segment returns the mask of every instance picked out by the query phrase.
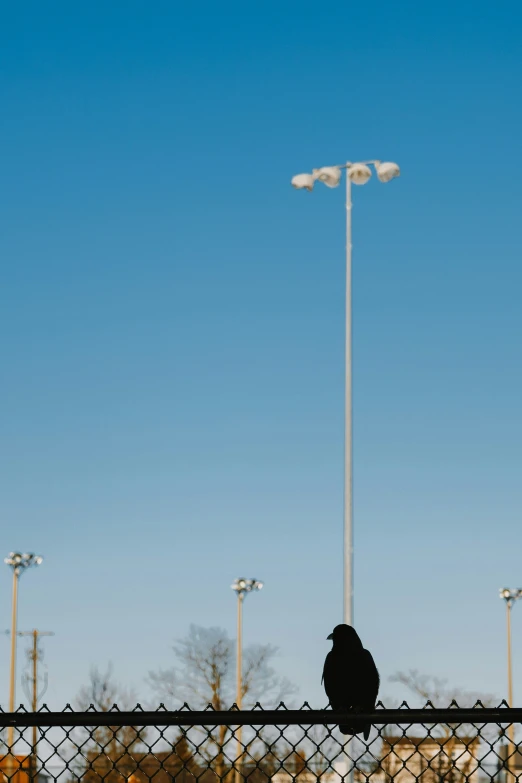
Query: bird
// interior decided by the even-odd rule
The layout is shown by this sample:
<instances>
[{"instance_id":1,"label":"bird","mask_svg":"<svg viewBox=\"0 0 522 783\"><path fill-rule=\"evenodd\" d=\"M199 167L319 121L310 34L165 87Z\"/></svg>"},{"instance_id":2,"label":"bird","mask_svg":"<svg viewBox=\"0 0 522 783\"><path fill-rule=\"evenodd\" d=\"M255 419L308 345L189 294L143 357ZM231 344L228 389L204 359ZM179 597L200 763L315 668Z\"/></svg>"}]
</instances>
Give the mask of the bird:
<instances>
[{"instance_id":1,"label":"bird","mask_svg":"<svg viewBox=\"0 0 522 783\"><path fill-rule=\"evenodd\" d=\"M328 653L325 660L322 679L327 697L333 710L353 709L357 712L374 712L379 688L379 674L371 653L363 647L360 637L352 626L340 623L327 638L333 642L332 648ZM342 734L352 734L363 733L365 740L368 740L371 724L365 724L356 728L348 725L339 725Z\"/></svg>"}]
</instances>

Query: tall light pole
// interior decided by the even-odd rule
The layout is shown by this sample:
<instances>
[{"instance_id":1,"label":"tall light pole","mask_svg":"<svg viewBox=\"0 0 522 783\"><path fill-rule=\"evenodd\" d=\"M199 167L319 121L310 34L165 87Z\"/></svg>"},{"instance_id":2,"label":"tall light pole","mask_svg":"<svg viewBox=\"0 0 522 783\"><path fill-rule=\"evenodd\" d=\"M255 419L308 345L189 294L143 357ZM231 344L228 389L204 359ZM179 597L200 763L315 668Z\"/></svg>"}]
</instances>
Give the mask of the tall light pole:
<instances>
[{"instance_id":1,"label":"tall light pole","mask_svg":"<svg viewBox=\"0 0 522 783\"><path fill-rule=\"evenodd\" d=\"M15 709L16 661L17 625L18 591L18 584L21 574L30 567L36 567L42 563L43 558L32 553L24 553L12 552L3 561L12 568L13 572L12 617L11 630L11 651L10 674L9 711L13 713ZM7 744L9 753L12 755L12 750L14 743L14 726L8 726L8 740Z\"/></svg>"},{"instance_id":2,"label":"tall light pole","mask_svg":"<svg viewBox=\"0 0 522 783\"><path fill-rule=\"evenodd\" d=\"M263 582L255 579L237 578L230 587L237 593L237 656L236 679L236 706L240 711L242 704L242 618L243 602L246 595L251 592L261 590L263 586ZM240 783L241 775L240 769L243 752L242 741L242 727L238 726L236 731L237 745L237 764L235 772L235 783Z\"/></svg>"},{"instance_id":3,"label":"tall light pole","mask_svg":"<svg viewBox=\"0 0 522 783\"><path fill-rule=\"evenodd\" d=\"M352 519L353 515L352 418L352 336L351 285L352 271L351 184L360 185L366 184L372 175L371 164L374 168L380 182L388 182L400 175L400 168L396 163L372 160L358 163L349 162L344 164L314 169L311 174L300 174L293 177L291 183L296 189L312 190L316 181L320 181L332 189L341 183L342 169L346 170L346 312L345 335L345 442L344 487L344 566L343 589L343 622L353 626L353 528Z\"/></svg>"},{"instance_id":4,"label":"tall light pole","mask_svg":"<svg viewBox=\"0 0 522 783\"><path fill-rule=\"evenodd\" d=\"M505 600L506 606L507 636L507 663L508 685L508 706L512 709L513 705L512 659L511 642L511 609L516 600L522 598L522 589L512 589L504 588L499 591L501 598ZM508 731L510 746L507 762L508 770L512 769L512 755L515 751L514 736L514 724L509 724Z\"/></svg>"}]
</instances>

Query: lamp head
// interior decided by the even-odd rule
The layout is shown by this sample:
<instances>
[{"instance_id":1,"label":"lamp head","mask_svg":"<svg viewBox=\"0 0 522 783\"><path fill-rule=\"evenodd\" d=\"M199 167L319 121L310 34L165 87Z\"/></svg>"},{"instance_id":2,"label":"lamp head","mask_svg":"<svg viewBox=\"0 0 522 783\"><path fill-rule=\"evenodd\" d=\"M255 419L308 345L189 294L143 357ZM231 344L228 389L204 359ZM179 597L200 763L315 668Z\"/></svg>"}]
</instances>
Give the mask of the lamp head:
<instances>
[{"instance_id":1,"label":"lamp head","mask_svg":"<svg viewBox=\"0 0 522 783\"><path fill-rule=\"evenodd\" d=\"M364 185L370 178L372 174L371 169L366 164L360 163L355 163L348 166L347 171L347 175L352 183L358 185Z\"/></svg>"},{"instance_id":2,"label":"lamp head","mask_svg":"<svg viewBox=\"0 0 522 783\"><path fill-rule=\"evenodd\" d=\"M31 567L39 566L43 561L43 557L35 555L34 553L28 553L12 552L3 561L12 568L18 576L20 574L25 570Z\"/></svg>"},{"instance_id":3,"label":"lamp head","mask_svg":"<svg viewBox=\"0 0 522 783\"><path fill-rule=\"evenodd\" d=\"M308 174L299 174L293 177L291 181L292 186L297 189L305 189L309 191L313 191L314 181L314 177L312 174Z\"/></svg>"},{"instance_id":4,"label":"lamp head","mask_svg":"<svg viewBox=\"0 0 522 783\"><path fill-rule=\"evenodd\" d=\"M231 588L237 593L239 597L243 597L247 593L260 590L263 586L263 582L255 579L237 578L231 586Z\"/></svg>"},{"instance_id":5,"label":"lamp head","mask_svg":"<svg viewBox=\"0 0 522 783\"><path fill-rule=\"evenodd\" d=\"M388 182L393 179L400 176L400 168L396 163L392 162L376 162L375 165L376 172L379 180L384 183Z\"/></svg>"},{"instance_id":6,"label":"lamp head","mask_svg":"<svg viewBox=\"0 0 522 783\"><path fill-rule=\"evenodd\" d=\"M505 600L509 609L518 599L522 598L522 589L512 589L504 588L499 590L499 594L501 598Z\"/></svg>"},{"instance_id":7,"label":"lamp head","mask_svg":"<svg viewBox=\"0 0 522 783\"><path fill-rule=\"evenodd\" d=\"M341 169L338 167L323 167L318 169L314 169L313 174L314 178L322 182L327 186L331 188L337 187L340 183L341 179Z\"/></svg>"}]
</instances>

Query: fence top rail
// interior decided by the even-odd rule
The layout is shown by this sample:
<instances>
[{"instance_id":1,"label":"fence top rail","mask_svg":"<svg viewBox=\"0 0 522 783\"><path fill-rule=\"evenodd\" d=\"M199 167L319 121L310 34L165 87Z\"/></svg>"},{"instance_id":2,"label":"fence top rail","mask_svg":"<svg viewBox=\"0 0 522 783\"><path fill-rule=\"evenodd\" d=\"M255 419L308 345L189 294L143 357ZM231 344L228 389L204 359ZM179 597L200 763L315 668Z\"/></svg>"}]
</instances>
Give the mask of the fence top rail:
<instances>
[{"instance_id":1,"label":"fence top rail","mask_svg":"<svg viewBox=\"0 0 522 783\"><path fill-rule=\"evenodd\" d=\"M114 727L131 726L135 727L154 726L158 727L181 726L267 726L299 726L349 724L355 727L359 724L368 723L375 725L419 725L448 724L452 725L467 724L493 724L504 725L522 723L522 708L445 708L425 708L419 709L404 708L394 709L379 709L370 713L356 713L352 711L342 711L303 709L249 710L230 710L224 711L183 709L175 711L163 709L148 711L137 709L130 711L111 710L102 712L93 710L77 712L67 708L63 711L55 712L43 708L35 713L20 711L12 713L0 712L0 729L9 726L21 728L34 726L43 727Z\"/></svg>"}]
</instances>

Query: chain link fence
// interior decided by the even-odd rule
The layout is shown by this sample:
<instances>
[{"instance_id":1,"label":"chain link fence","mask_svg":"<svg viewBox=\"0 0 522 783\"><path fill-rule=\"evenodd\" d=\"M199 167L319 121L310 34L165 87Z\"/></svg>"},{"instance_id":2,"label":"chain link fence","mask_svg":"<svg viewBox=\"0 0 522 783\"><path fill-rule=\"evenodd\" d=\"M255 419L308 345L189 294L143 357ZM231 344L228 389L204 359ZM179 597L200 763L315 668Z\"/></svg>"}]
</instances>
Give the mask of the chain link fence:
<instances>
[{"instance_id":1,"label":"chain link fence","mask_svg":"<svg viewBox=\"0 0 522 783\"><path fill-rule=\"evenodd\" d=\"M522 758L518 728L522 720L522 709L484 708L478 703L474 708L461 709L455 704L444 710L433 708L429 702L423 709L412 709L405 703L398 709L385 709L381 703L371 715L311 709L307 703L298 711L281 705L275 710L265 710L258 704L253 710L193 711L186 704L178 711L167 711L162 705L157 711L145 711L138 705L133 711L120 711L116 705L109 712L74 712L69 706L62 712L50 712L45 706L37 712L0 713L0 725L3 747L0 751L0 779L10 783L74 783L172 783L294 783L368 783L513 783L522 778ZM348 724L354 728L371 721L373 728L367 743L360 735L348 736L339 733L338 724ZM14 734L11 747L6 743L6 728Z\"/></svg>"}]
</instances>

